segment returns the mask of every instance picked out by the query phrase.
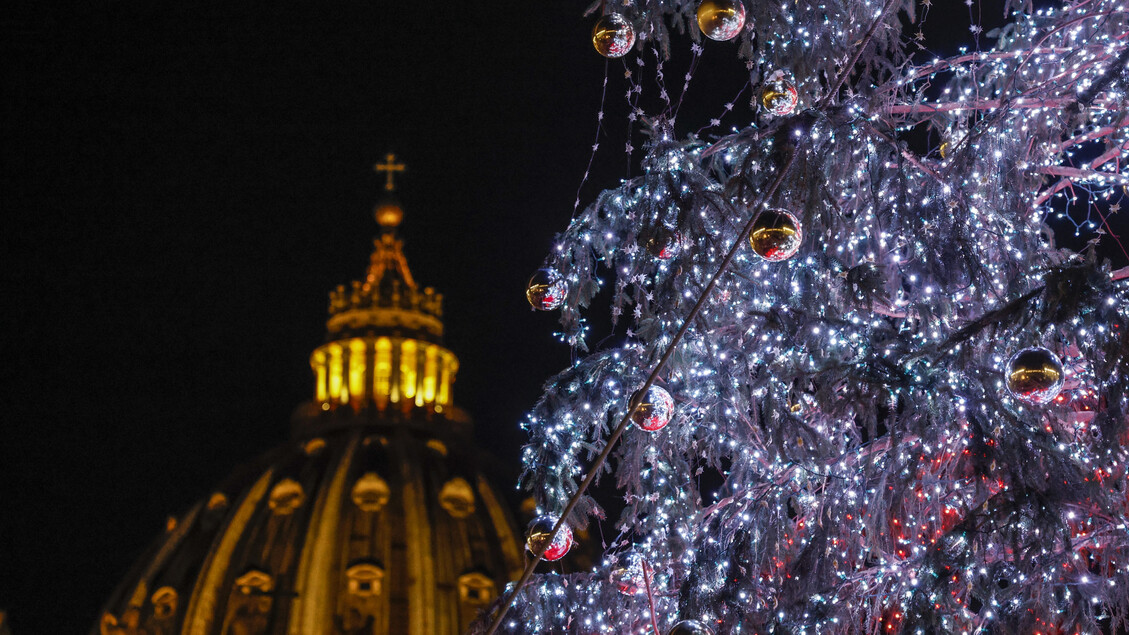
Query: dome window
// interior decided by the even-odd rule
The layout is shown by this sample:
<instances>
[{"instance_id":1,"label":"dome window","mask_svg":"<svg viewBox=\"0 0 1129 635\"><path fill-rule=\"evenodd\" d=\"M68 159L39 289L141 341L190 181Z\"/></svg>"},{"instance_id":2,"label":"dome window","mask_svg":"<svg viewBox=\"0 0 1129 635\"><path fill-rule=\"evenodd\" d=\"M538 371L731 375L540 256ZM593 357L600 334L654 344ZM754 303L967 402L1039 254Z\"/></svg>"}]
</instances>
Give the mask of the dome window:
<instances>
[{"instance_id":1,"label":"dome window","mask_svg":"<svg viewBox=\"0 0 1129 635\"><path fill-rule=\"evenodd\" d=\"M242 595L265 595L270 593L273 589L273 578L270 574L258 569L252 568L235 580L234 586L238 593Z\"/></svg>"},{"instance_id":2,"label":"dome window","mask_svg":"<svg viewBox=\"0 0 1129 635\"><path fill-rule=\"evenodd\" d=\"M153 615L158 619L165 619L170 618L175 615L177 609L178 599L178 594L175 589L169 586L165 586L160 588L153 594L151 599Z\"/></svg>"},{"instance_id":3,"label":"dome window","mask_svg":"<svg viewBox=\"0 0 1129 635\"><path fill-rule=\"evenodd\" d=\"M207 502L207 510L217 510L226 508L229 503L227 496L221 492L214 492Z\"/></svg>"},{"instance_id":4,"label":"dome window","mask_svg":"<svg viewBox=\"0 0 1129 635\"><path fill-rule=\"evenodd\" d=\"M456 477L444 484L439 494L439 503L452 517L460 519L468 517L475 511L474 494L472 488L466 480L460 477Z\"/></svg>"},{"instance_id":5,"label":"dome window","mask_svg":"<svg viewBox=\"0 0 1129 635\"><path fill-rule=\"evenodd\" d=\"M431 439L427 441L426 446L436 452L442 456L446 457L448 453L447 446L441 441L437 439Z\"/></svg>"},{"instance_id":6,"label":"dome window","mask_svg":"<svg viewBox=\"0 0 1129 635\"><path fill-rule=\"evenodd\" d=\"M368 472L358 479L352 491L351 498L358 508L366 512L378 512L387 504L390 498L390 489L386 481L374 472Z\"/></svg>"},{"instance_id":7,"label":"dome window","mask_svg":"<svg viewBox=\"0 0 1129 635\"><path fill-rule=\"evenodd\" d=\"M493 580L479 572L472 572L459 576L458 585L460 601L473 605L484 606L493 600L496 594L496 588Z\"/></svg>"},{"instance_id":8,"label":"dome window","mask_svg":"<svg viewBox=\"0 0 1129 635\"><path fill-rule=\"evenodd\" d=\"M346 572L348 592L352 595L360 597L373 597L381 594L384 576L384 569L377 564L370 562L362 562L350 566Z\"/></svg>"},{"instance_id":9,"label":"dome window","mask_svg":"<svg viewBox=\"0 0 1129 635\"><path fill-rule=\"evenodd\" d=\"M303 446L303 450L307 456L313 456L321 452L326 446L326 441L321 438L313 438L305 443Z\"/></svg>"},{"instance_id":10,"label":"dome window","mask_svg":"<svg viewBox=\"0 0 1129 635\"><path fill-rule=\"evenodd\" d=\"M290 515L304 503L305 495L302 486L292 479L286 478L276 484L270 493L269 502L270 509L277 515Z\"/></svg>"}]
</instances>

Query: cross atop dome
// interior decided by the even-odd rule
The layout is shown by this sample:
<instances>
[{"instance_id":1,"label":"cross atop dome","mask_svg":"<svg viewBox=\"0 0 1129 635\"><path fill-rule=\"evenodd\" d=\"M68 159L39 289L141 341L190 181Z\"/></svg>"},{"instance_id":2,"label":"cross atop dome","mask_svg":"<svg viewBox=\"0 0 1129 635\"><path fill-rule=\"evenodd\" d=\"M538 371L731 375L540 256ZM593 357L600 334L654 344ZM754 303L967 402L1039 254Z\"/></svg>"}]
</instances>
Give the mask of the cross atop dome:
<instances>
[{"instance_id":1,"label":"cross atop dome","mask_svg":"<svg viewBox=\"0 0 1129 635\"><path fill-rule=\"evenodd\" d=\"M402 163L397 163L394 153L388 153L385 158L385 163L378 163L374 165L374 170L379 173L383 172L386 176L385 190L390 192L395 191L394 174L406 171L406 165Z\"/></svg>"}]
</instances>

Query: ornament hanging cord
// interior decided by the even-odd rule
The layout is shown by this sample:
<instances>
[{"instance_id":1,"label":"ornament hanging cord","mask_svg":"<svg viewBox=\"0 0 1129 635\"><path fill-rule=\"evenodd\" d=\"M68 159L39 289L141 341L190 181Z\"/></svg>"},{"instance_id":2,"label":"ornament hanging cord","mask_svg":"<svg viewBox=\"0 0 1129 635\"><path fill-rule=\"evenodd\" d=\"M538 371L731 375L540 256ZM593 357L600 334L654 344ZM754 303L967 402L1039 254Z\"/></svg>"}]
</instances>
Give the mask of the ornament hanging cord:
<instances>
[{"instance_id":1,"label":"ornament hanging cord","mask_svg":"<svg viewBox=\"0 0 1129 635\"><path fill-rule=\"evenodd\" d=\"M552 543L560 529L596 476L632 419L642 400L631 399L629 407L584 478L577 491L573 494L542 547L534 554L514 588L498 612L485 635L494 635L520 592L528 582L546 550ZM728 268L759 215L759 207L773 196L792 167L801 148L797 146L768 189L752 207L754 211L744 227L738 234L726 256L703 290L689 313L638 393L642 396L650 388L707 300L718 281ZM831 90L817 105L817 110L824 108L837 92L893 5L895 0L887 0L881 12L859 44L851 59L851 63L843 67Z\"/></svg>"}]
</instances>

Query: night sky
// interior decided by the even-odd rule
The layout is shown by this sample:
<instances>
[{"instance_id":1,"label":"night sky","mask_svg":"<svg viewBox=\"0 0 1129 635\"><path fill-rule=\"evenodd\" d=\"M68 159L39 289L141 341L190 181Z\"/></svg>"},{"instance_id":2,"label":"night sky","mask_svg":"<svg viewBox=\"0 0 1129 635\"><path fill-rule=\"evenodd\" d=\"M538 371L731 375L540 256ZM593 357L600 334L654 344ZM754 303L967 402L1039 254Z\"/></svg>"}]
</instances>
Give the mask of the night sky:
<instances>
[{"instance_id":1,"label":"night sky","mask_svg":"<svg viewBox=\"0 0 1129 635\"><path fill-rule=\"evenodd\" d=\"M180 515L236 467L287 439L291 411L313 394L308 355L323 340L328 290L362 276L377 228L370 214L384 183L371 166L392 150L409 166L399 181L406 252L416 280L446 294L447 345L462 359L455 399L477 419L476 438L516 471L523 434L517 425L549 376L568 365L569 350L553 338L554 315L531 313L523 295L524 284L566 224L591 152L606 63L591 50L584 2L487 3L456 9L448 2L393 3L374 0L362 3L86 3L55 12L31 2L0 17L3 83L0 194L2 281L0 499L0 601L17 633L82 633L95 623L100 606L143 548L162 532L167 515ZM696 130L719 112L745 80L729 45L710 44L690 88L679 133ZM582 201L627 176L623 63L612 62L603 143ZM745 97L728 123L749 121ZM681 41L675 55L685 60L689 43Z\"/></svg>"}]
</instances>

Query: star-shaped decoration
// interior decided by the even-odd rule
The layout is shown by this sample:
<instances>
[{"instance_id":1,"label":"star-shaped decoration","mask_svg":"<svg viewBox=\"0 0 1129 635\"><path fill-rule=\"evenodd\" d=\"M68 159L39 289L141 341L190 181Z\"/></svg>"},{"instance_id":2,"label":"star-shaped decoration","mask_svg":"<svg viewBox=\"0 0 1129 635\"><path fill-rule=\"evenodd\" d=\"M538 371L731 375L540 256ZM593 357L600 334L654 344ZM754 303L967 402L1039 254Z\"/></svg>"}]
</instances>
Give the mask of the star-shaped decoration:
<instances>
[{"instance_id":1,"label":"star-shaped decoration","mask_svg":"<svg viewBox=\"0 0 1129 635\"><path fill-rule=\"evenodd\" d=\"M1110 212L1111 214L1115 214L1119 212L1120 210L1120 205L1119 203L1115 203L1110 206Z\"/></svg>"}]
</instances>

